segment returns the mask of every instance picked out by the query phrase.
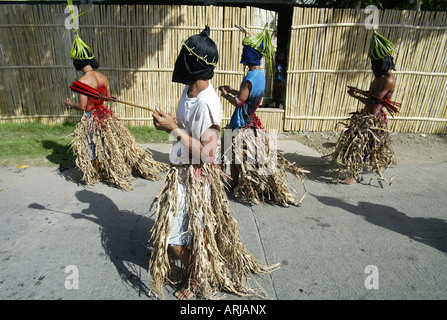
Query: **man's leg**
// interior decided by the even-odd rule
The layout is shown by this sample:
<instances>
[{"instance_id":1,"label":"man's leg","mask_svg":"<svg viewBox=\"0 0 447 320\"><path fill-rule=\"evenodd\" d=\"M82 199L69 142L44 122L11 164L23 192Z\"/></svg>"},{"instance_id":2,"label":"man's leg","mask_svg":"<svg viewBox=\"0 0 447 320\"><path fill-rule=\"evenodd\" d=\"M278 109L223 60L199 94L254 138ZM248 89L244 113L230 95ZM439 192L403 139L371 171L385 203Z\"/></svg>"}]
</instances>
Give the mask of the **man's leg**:
<instances>
[{"instance_id":1,"label":"man's leg","mask_svg":"<svg viewBox=\"0 0 447 320\"><path fill-rule=\"evenodd\" d=\"M231 177L230 186L231 190L232 190L237 187L239 181L240 165L237 165L233 163L230 165L230 169Z\"/></svg>"},{"instance_id":2,"label":"man's leg","mask_svg":"<svg viewBox=\"0 0 447 320\"><path fill-rule=\"evenodd\" d=\"M94 159L91 161L93 166L99 175L100 171L99 165L99 161L96 157L96 159Z\"/></svg>"},{"instance_id":3,"label":"man's leg","mask_svg":"<svg viewBox=\"0 0 447 320\"><path fill-rule=\"evenodd\" d=\"M173 254L181 261L184 266L188 276L185 285L174 294L179 300L187 300L192 298L195 294L198 289L193 279L189 278L189 269L191 265L192 255L192 251L190 247L186 245L170 245L169 247Z\"/></svg>"}]
</instances>

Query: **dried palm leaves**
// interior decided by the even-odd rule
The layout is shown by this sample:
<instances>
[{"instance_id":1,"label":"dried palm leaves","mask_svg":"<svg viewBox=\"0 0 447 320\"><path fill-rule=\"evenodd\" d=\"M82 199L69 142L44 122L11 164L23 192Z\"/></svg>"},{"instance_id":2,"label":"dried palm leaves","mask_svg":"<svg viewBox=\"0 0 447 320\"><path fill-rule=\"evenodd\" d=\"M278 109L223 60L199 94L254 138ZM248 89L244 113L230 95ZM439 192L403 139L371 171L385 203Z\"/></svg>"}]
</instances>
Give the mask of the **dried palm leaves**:
<instances>
[{"instance_id":1,"label":"dried palm leaves","mask_svg":"<svg viewBox=\"0 0 447 320\"><path fill-rule=\"evenodd\" d=\"M384 37L380 34L374 29L373 28L373 33L368 54L371 59L375 60L379 60L391 55L392 53L397 51L397 46Z\"/></svg>"},{"instance_id":2,"label":"dried palm leaves","mask_svg":"<svg viewBox=\"0 0 447 320\"><path fill-rule=\"evenodd\" d=\"M240 29L244 31L244 33L248 34L243 40L242 43L245 47L245 45L249 46L262 54L265 58L270 72L272 71L272 67L274 63L274 48L271 41L271 37L268 31L268 22L264 26L263 31L256 34L249 34L244 28L237 26Z\"/></svg>"},{"instance_id":3,"label":"dried palm leaves","mask_svg":"<svg viewBox=\"0 0 447 320\"><path fill-rule=\"evenodd\" d=\"M375 115L371 115L363 111L360 112L353 112L351 117L348 123L339 123L345 126L336 144L334 152L322 157L332 157L332 163L339 161L339 168L333 178L339 182L340 174L344 169L349 177L353 177L358 181L365 166L375 170L382 180L388 182L382 175L381 169L385 169L394 163L394 154L390 148L391 137L381 114Z\"/></svg>"},{"instance_id":4,"label":"dried palm leaves","mask_svg":"<svg viewBox=\"0 0 447 320\"><path fill-rule=\"evenodd\" d=\"M80 37L78 31L78 23L76 22L79 16L83 15L86 12L77 15L77 7L73 6L73 0L67 0L67 8L71 16L71 19L74 25L74 29L75 37L73 41L72 47L70 51L70 57L73 59L89 60L95 58L93 51Z\"/></svg>"},{"instance_id":5,"label":"dried palm leaves","mask_svg":"<svg viewBox=\"0 0 447 320\"><path fill-rule=\"evenodd\" d=\"M177 187L179 182L186 186L186 209L189 214L189 233L193 235L191 239L192 259L190 270L187 270L188 277L194 280L201 291L204 298L210 299L215 298L217 293L222 290L228 291L242 296L258 294L259 290L252 289L248 282L248 273L263 275L276 269L278 265L262 266L245 247L241 239L237 222L233 217L231 207L224 188L224 174L216 164L203 164L198 171L193 165L180 167L172 166L168 173L164 184L155 200L158 204L156 221L152 230L153 249L149 263L149 272L152 276L153 282L152 286L156 295L163 294L163 286L166 280L174 284L177 280L178 271L175 262L168 254L168 240L170 233L172 217L177 213ZM179 171L183 171L185 178L179 178Z\"/></svg>"},{"instance_id":6,"label":"dried palm leaves","mask_svg":"<svg viewBox=\"0 0 447 320\"><path fill-rule=\"evenodd\" d=\"M240 165L240 177L239 182L234 191L236 197L255 203L270 201L286 206L290 204L300 206L304 197L303 193L306 189L304 183L306 177L305 173L309 172L284 158L282 154L278 152L270 140L266 131L262 129L242 128L233 139L234 163ZM300 201L295 198L295 190L289 189L286 172L287 170L293 175L301 180L302 186Z\"/></svg>"},{"instance_id":7,"label":"dried palm leaves","mask_svg":"<svg viewBox=\"0 0 447 320\"><path fill-rule=\"evenodd\" d=\"M163 163L153 160L152 156L149 150L143 149L136 141L134 137L127 128L108 108L105 107L99 110L95 110L89 118L84 114L76 127L73 140L70 144L73 151L76 156L76 164L82 173L82 180L87 184L93 184L103 179L107 180L123 190L132 190L132 175L138 176L150 180L157 180L161 178L161 173L167 169L167 165ZM93 166L90 159L88 149L88 143L92 141L94 143L96 151L96 157L99 162L99 173Z\"/></svg>"}]
</instances>

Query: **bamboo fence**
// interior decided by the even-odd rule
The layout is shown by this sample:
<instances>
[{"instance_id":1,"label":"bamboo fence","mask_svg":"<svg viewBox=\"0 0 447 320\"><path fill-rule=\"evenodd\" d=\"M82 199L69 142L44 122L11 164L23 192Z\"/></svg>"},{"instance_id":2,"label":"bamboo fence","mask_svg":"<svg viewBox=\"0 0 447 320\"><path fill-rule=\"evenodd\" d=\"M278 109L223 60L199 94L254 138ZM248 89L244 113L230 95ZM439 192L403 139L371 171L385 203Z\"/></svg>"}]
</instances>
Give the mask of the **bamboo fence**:
<instances>
[{"instance_id":1,"label":"bamboo fence","mask_svg":"<svg viewBox=\"0 0 447 320\"><path fill-rule=\"evenodd\" d=\"M335 129L336 123L349 117L349 113L363 107L358 101L347 94L347 85L367 90L374 77L370 67L370 61L367 56L372 31L365 28L364 22L367 15L362 10L346 9L306 9L295 7L293 17L288 65L286 104L284 119L284 130L307 131L331 131ZM392 131L405 132L447 133L447 12L425 12L386 10L379 13L379 32L398 46L398 53L394 55L396 67L396 88L391 100L403 103L400 112L393 118L389 117L389 127Z\"/></svg>"},{"instance_id":2,"label":"bamboo fence","mask_svg":"<svg viewBox=\"0 0 447 320\"><path fill-rule=\"evenodd\" d=\"M220 85L227 85L238 88L246 71L240 63L244 33L234 26L241 25L250 32L260 32L267 21L276 46L276 13L253 7L243 8L208 6L122 5L80 5L79 12L88 11L79 18L79 35L93 49L101 65L99 70L109 78L111 94L120 100L165 111L174 114L184 86L171 81L173 68L182 42L192 35L201 32L206 24L211 27L210 37L216 42L219 52L219 60L212 83L217 92ZM65 109L64 100L68 97L76 101L76 94L70 91L69 85L82 75L73 68L69 55L74 33L65 29L64 22L68 15L64 13L65 5L0 5L0 72L3 80L0 86L0 121L29 121L35 119L48 123L55 123L69 120L78 121L82 112ZM131 125L152 125L152 115L150 111L116 103L109 102L109 106L115 111L120 119ZM224 109L224 125L228 122L234 109L225 99L221 98Z\"/></svg>"},{"instance_id":3,"label":"bamboo fence","mask_svg":"<svg viewBox=\"0 0 447 320\"><path fill-rule=\"evenodd\" d=\"M211 28L211 37L218 46L220 58L212 83L217 92L219 85L229 85L237 89L246 71L239 62L242 51L241 43L244 35L235 25L240 25L252 32L260 31L267 21L275 44L277 16L275 12L252 7L243 8L208 6L119 5L80 5L80 12L89 11L80 17L80 37L92 47L101 65L100 70L109 78L112 95L123 101L150 107L156 107L174 114L184 85L171 82L173 67L182 41L191 35L200 32L206 24ZM362 106L346 94L348 84L366 90L373 78L367 53L372 32L364 27L366 15L362 10L340 9L316 9L295 7L289 47L287 85L285 110L264 108L258 108L258 115L267 129L305 131L333 131L337 123ZM81 114L78 110L66 110L63 101L68 97L76 101L76 96L68 86L82 75L73 68L69 54L74 34L63 26L68 15L64 13L65 5L46 5L0 5L0 73L3 80L0 85L0 122L39 120L50 124L68 120L77 121ZM397 86L392 100L402 103L401 111L388 121L391 130L401 132L447 133L447 12L380 11L379 32L398 45L399 51L395 56ZM131 125L152 125L152 113L145 110L110 102L110 106L122 120ZM224 109L224 125L229 121L233 108L227 101L221 99ZM271 96L271 75L268 74L266 97Z\"/></svg>"}]
</instances>

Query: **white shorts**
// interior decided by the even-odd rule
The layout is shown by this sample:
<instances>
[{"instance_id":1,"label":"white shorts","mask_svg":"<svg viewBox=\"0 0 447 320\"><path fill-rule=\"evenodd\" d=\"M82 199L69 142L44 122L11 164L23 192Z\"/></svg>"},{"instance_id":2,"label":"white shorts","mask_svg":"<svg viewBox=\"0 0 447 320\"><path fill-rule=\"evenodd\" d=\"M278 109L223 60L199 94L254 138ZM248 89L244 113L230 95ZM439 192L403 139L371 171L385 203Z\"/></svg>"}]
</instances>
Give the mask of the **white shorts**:
<instances>
[{"instance_id":1,"label":"white shorts","mask_svg":"<svg viewBox=\"0 0 447 320\"><path fill-rule=\"evenodd\" d=\"M186 191L186 187L183 183L178 183L177 190L178 190L177 199L177 212L175 216L173 216L171 223L171 229L169 237L169 245L186 245L191 243L192 237L192 233L188 232L189 224L189 214L186 207L186 199L187 195ZM210 186L207 186L207 194L209 200L211 191ZM203 224L203 212L201 211L199 213Z\"/></svg>"}]
</instances>

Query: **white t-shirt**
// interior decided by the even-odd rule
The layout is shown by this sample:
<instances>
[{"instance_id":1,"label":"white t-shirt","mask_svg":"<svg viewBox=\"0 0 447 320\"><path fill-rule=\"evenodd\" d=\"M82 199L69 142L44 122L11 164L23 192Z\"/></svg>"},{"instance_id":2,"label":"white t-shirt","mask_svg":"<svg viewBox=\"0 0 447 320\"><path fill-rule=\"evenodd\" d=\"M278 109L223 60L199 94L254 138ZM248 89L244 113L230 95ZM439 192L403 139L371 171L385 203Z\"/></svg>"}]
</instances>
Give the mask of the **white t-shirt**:
<instances>
[{"instance_id":1,"label":"white t-shirt","mask_svg":"<svg viewBox=\"0 0 447 320\"><path fill-rule=\"evenodd\" d=\"M200 140L204 132L212 126L216 125L220 127L223 116L223 110L222 105L218 96L210 82L209 83L208 87L197 95L197 97L189 98L187 94L189 86L186 86L179 101L177 109L177 119L179 128L185 131L187 134L195 139ZM182 144L174 136L174 140L170 154L170 162L174 164L196 164L200 163L200 159L193 157L192 161L189 153L189 149Z\"/></svg>"}]
</instances>

